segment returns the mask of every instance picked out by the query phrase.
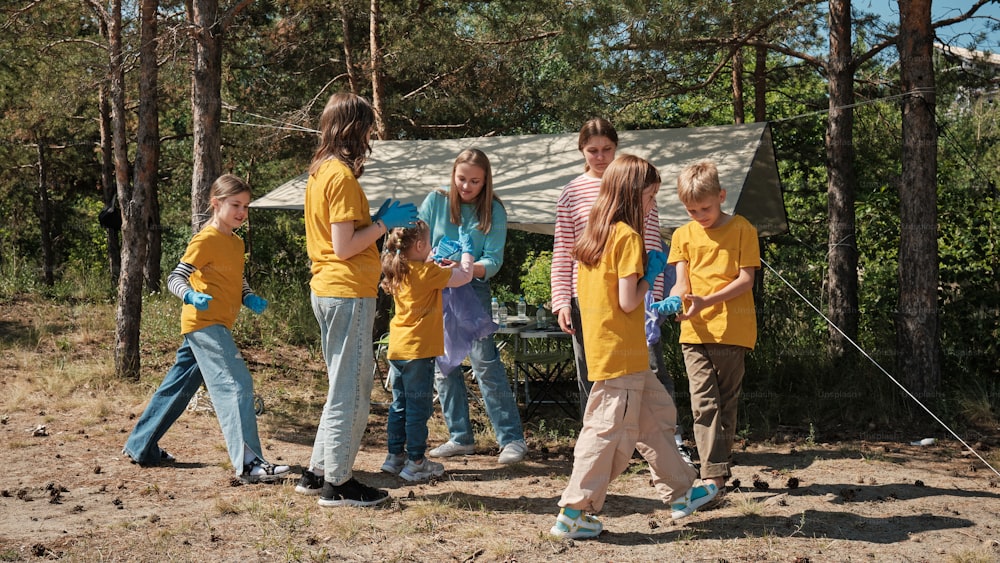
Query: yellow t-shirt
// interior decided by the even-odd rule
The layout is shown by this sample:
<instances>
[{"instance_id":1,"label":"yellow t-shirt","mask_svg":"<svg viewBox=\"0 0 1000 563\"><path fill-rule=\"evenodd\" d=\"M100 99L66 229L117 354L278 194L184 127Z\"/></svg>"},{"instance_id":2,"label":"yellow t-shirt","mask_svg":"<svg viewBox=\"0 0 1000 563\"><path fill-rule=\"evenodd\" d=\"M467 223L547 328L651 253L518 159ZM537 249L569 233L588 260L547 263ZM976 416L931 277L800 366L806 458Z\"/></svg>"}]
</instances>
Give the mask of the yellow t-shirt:
<instances>
[{"instance_id":1,"label":"yellow t-shirt","mask_svg":"<svg viewBox=\"0 0 1000 563\"><path fill-rule=\"evenodd\" d=\"M447 285L451 277L451 271L432 263L411 263L409 275L401 282L398 292L394 297L395 313L391 321L387 357L392 360L409 360L435 357L444 354L444 335L442 291Z\"/></svg>"},{"instance_id":2,"label":"yellow t-shirt","mask_svg":"<svg viewBox=\"0 0 1000 563\"><path fill-rule=\"evenodd\" d=\"M644 307L640 306L626 314L619 305L619 279L634 274L643 275L644 244L642 237L624 222L617 222L611 232L600 260L596 266L586 266L582 263L578 265L577 288L589 381L594 381L610 379L650 369L644 327Z\"/></svg>"},{"instance_id":3,"label":"yellow t-shirt","mask_svg":"<svg viewBox=\"0 0 1000 563\"><path fill-rule=\"evenodd\" d=\"M305 197L305 219L307 252L312 263L310 287L318 296L347 298L376 297L381 268L377 246L373 243L362 251L346 260L340 259L333 250L331 224L353 220L356 231L371 225L369 202L353 173L347 166L337 159L330 159L323 163L315 174L309 176Z\"/></svg>"},{"instance_id":4,"label":"yellow t-shirt","mask_svg":"<svg viewBox=\"0 0 1000 563\"><path fill-rule=\"evenodd\" d=\"M735 215L720 228L706 229L693 221L677 229L673 234L668 262L673 264L686 260L691 294L702 296L717 292L736 279L741 268L760 268L759 244L756 229L743 217ZM757 331L755 310L752 292L748 291L733 299L716 304L701 311L694 317L681 323L680 343L700 344L713 343L736 345L752 349L755 345Z\"/></svg>"},{"instance_id":5,"label":"yellow t-shirt","mask_svg":"<svg viewBox=\"0 0 1000 563\"><path fill-rule=\"evenodd\" d=\"M189 278L189 283L193 290L213 296L207 309L203 311L197 310L193 305L185 304L182 309L181 318L181 334L186 334L216 324L220 324L232 329L242 304L243 277L245 260L243 239L235 234L225 235L209 224L192 237L181 260L197 269Z\"/></svg>"}]
</instances>

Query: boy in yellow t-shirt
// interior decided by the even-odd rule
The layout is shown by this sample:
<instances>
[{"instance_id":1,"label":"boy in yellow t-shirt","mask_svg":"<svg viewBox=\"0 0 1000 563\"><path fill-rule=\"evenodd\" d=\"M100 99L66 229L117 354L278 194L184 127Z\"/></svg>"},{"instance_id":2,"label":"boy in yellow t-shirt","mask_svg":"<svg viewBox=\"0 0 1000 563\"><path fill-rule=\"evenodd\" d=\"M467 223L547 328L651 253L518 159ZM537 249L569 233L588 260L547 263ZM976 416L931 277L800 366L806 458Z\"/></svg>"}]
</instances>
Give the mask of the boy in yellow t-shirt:
<instances>
[{"instance_id":1,"label":"boy in yellow t-shirt","mask_svg":"<svg viewBox=\"0 0 1000 563\"><path fill-rule=\"evenodd\" d=\"M383 289L394 297L395 313L390 323L388 354L393 400L389 409L387 425L387 444L389 452L381 468L385 472L398 475L408 481L422 481L443 476L444 466L425 457L428 433L427 422L433 411L435 357L444 355L444 331L442 290L447 287L457 287L469 283L473 276L473 244L470 234L460 227L459 236L462 255L460 264L452 268L446 268L428 260L431 250L431 232L427 223L418 220L415 227L406 229L398 228L390 231L382 254Z\"/></svg>"},{"instance_id":2,"label":"boy in yellow t-shirt","mask_svg":"<svg viewBox=\"0 0 1000 563\"><path fill-rule=\"evenodd\" d=\"M678 196L693 221L674 231L668 263L675 265L677 278L668 298L661 303L683 299L682 309L675 319L681 323L680 342L687 370L694 422L693 429L701 463L701 479L714 484L720 492L731 475L730 463L737 419L738 400L744 375L744 359L746 351L754 347L756 339L756 321L752 292L755 270L761 266L756 229L744 217L723 213L721 207L727 194L721 187L716 166L710 161L700 161L684 169L678 179Z\"/></svg>"}]
</instances>

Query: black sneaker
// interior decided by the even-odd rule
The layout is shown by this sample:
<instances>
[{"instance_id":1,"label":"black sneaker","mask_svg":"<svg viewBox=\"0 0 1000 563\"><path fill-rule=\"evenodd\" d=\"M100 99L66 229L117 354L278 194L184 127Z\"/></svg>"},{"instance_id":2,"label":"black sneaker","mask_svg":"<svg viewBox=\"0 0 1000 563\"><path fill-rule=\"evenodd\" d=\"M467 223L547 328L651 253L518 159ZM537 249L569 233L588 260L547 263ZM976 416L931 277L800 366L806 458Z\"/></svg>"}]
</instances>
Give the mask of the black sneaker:
<instances>
[{"instance_id":1,"label":"black sneaker","mask_svg":"<svg viewBox=\"0 0 1000 563\"><path fill-rule=\"evenodd\" d=\"M350 506L363 507L374 506L390 499L390 495L385 491L373 488L362 483L353 478L340 485L335 486L328 482L324 482L321 495L318 501L320 507L331 507Z\"/></svg>"},{"instance_id":2,"label":"black sneaker","mask_svg":"<svg viewBox=\"0 0 1000 563\"><path fill-rule=\"evenodd\" d=\"M295 492L309 496L319 495L324 487L324 478L322 475L318 475L308 470L304 470L298 484L295 488Z\"/></svg>"}]
</instances>

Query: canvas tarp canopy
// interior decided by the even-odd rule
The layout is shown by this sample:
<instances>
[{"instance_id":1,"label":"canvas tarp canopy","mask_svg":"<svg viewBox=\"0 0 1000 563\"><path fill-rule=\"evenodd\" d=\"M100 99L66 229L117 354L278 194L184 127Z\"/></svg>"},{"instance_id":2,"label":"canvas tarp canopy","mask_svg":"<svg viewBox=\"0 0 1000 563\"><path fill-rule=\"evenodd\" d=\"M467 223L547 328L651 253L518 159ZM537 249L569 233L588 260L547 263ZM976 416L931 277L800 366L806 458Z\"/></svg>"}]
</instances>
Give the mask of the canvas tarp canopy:
<instances>
[{"instance_id":1,"label":"canvas tarp canopy","mask_svg":"<svg viewBox=\"0 0 1000 563\"><path fill-rule=\"evenodd\" d=\"M484 137L438 140L374 141L372 153L360 182L372 206L376 208L389 197L419 205L431 190L447 186L455 157L466 148L478 148L486 153L492 164L495 193L503 200L508 216L508 227L532 232L553 234L556 204L563 186L583 171L583 157L577 147L578 133L562 134ZM760 237L787 232L787 221L768 123L753 123L740 125L619 132L618 152L635 154L652 162L660 172L663 182L658 198L661 232L665 235L690 220L676 195L676 179L685 166L702 159L713 159L718 166L721 184L728 194L722 210L744 216L756 227ZM303 210L307 173L292 179L250 204L252 208Z\"/></svg>"}]
</instances>

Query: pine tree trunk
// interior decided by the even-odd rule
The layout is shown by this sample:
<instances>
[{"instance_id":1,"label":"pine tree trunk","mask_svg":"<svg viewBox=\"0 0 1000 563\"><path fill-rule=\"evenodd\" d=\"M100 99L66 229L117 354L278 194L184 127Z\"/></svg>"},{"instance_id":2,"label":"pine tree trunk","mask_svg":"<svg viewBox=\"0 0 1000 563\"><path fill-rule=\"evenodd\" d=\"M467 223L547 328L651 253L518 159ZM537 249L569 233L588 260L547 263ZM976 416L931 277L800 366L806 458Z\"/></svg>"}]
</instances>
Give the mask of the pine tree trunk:
<instances>
[{"instance_id":1,"label":"pine tree trunk","mask_svg":"<svg viewBox=\"0 0 1000 563\"><path fill-rule=\"evenodd\" d=\"M157 29L157 13L159 0L142 0L140 7L141 13L140 72L137 142L137 150L135 164L136 190L146 194L146 208L144 213L148 219L146 237L146 257L144 269L144 279L147 290L151 292L159 292L161 273L160 269L161 231L159 223L160 215L157 194L157 178L160 150L159 141L157 84L158 80L157 49L158 44Z\"/></svg>"},{"instance_id":2,"label":"pine tree trunk","mask_svg":"<svg viewBox=\"0 0 1000 563\"><path fill-rule=\"evenodd\" d=\"M826 141L828 180L828 210L829 222L828 273L829 317L850 339L856 339L859 319L858 306L858 256L855 227L855 201L856 179L854 171L855 157L853 146L853 111L851 107L854 102L853 78L854 72L851 38L851 0L830 0L830 49L827 73L829 82L829 111ZM842 358L849 350L849 344L839 331L830 327L831 354L836 358Z\"/></svg>"},{"instance_id":3,"label":"pine tree trunk","mask_svg":"<svg viewBox=\"0 0 1000 563\"><path fill-rule=\"evenodd\" d=\"M144 193L131 184L126 135L125 78L122 39L122 9L121 0L113 0L109 15L108 38L109 46L110 100L112 112L112 135L116 185L122 209L122 270L119 282L118 301L116 312L115 372L118 377L129 379L138 379L140 372L140 351L139 342L141 318L143 279L142 272L145 260L146 222Z\"/></svg>"},{"instance_id":4,"label":"pine tree trunk","mask_svg":"<svg viewBox=\"0 0 1000 563\"><path fill-rule=\"evenodd\" d=\"M193 0L190 4L189 19L194 29L193 36L192 118L193 124L193 162L191 207L193 232L197 232L210 217L208 212L211 184L222 174L221 137L221 81L222 37L223 29L218 17L218 0Z\"/></svg>"},{"instance_id":5,"label":"pine tree trunk","mask_svg":"<svg viewBox=\"0 0 1000 563\"><path fill-rule=\"evenodd\" d=\"M54 274L55 262L52 235L52 216L51 203L48 190L48 167L46 149L46 142L44 138L37 138L37 147L38 183L36 193L36 211L40 226L40 233L43 264L43 279L46 286L50 287L54 286Z\"/></svg>"},{"instance_id":6,"label":"pine tree trunk","mask_svg":"<svg viewBox=\"0 0 1000 563\"><path fill-rule=\"evenodd\" d=\"M379 139L387 139L387 134L384 116L385 97L383 76L383 55L380 37L380 7L379 0L371 0L370 23L371 78L372 82L372 105L375 117L375 137Z\"/></svg>"},{"instance_id":7,"label":"pine tree trunk","mask_svg":"<svg viewBox=\"0 0 1000 563\"><path fill-rule=\"evenodd\" d=\"M896 330L897 334L898 372L916 396L931 396L939 389L940 371L937 308L938 267L936 174L937 134L935 119L935 87L932 45L934 34L931 24L931 0L900 0L900 37L898 45L903 92L908 94L902 104L902 172L900 199L899 302Z\"/></svg>"},{"instance_id":8,"label":"pine tree trunk","mask_svg":"<svg viewBox=\"0 0 1000 563\"><path fill-rule=\"evenodd\" d=\"M106 210L120 217L120 205L117 198L117 191L114 180L114 161L112 139L111 109L107 82L102 82L99 89L101 150L102 159L101 171L103 202ZM120 279L121 263L120 220L115 227L106 227L109 271L112 285L116 288ZM107 36L106 25L102 22L103 35Z\"/></svg>"}]
</instances>

